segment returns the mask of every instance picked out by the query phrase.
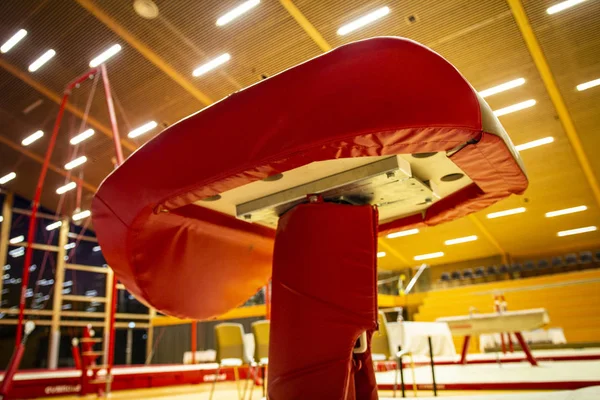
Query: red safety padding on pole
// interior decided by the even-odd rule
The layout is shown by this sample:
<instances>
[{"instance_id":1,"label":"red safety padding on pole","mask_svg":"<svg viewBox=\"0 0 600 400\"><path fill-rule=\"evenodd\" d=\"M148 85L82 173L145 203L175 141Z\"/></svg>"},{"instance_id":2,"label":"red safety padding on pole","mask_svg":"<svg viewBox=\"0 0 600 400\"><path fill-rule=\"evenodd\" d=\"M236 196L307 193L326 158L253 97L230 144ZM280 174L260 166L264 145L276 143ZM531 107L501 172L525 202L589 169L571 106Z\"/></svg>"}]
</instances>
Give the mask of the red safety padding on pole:
<instances>
[{"instance_id":1,"label":"red safety padding on pole","mask_svg":"<svg viewBox=\"0 0 600 400\"><path fill-rule=\"evenodd\" d=\"M288 212L280 219L276 237L273 264L271 326L270 338L268 399L275 400L311 399L316 400L369 400L378 399L370 350L370 338L377 325L376 257L377 247L377 210L370 206L352 206L318 202L300 205ZM354 354L355 343L363 331L367 333L367 350L360 354Z\"/></svg>"}]
</instances>

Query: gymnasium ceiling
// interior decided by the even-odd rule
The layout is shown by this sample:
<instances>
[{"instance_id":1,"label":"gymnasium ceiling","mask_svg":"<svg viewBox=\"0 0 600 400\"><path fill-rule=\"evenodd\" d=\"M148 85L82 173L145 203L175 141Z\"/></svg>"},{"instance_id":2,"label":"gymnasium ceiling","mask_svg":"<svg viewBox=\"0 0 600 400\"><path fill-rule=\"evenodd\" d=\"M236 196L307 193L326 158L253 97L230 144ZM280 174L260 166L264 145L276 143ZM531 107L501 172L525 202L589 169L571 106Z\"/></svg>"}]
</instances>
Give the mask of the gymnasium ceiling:
<instances>
[{"instance_id":1,"label":"gymnasium ceiling","mask_svg":"<svg viewBox=\"0 0 600 400\"><path fill-rule=\"evenodd\" d=\"M600 0L588 0L550 16L545 10L561 0L521 0L546 60L595 177L587 178L564 128L565 118L559 115L507 0L325 0L262 0L259 5L225 26L216 26L216 19L240 4L242 0L155 0L160 15L153 19L144 19L134 11L132 0L3 0L0 5L0 40L1 44L21 28L29 31L24 40L0 58L0 177L14 170L18 176L4 187L31 199L63 88L69 81L88 70L88 61L115 43L123 49L106 63L117 106L117 117L124 142L126 156L165 127L239 89L321 54L324 50L364 38L387 35L408 37L429 46L452 62L479 91L519 78L526 79L522 86L485 98L494 110L531 99L537 101L533 107L499 117L516 145L551 136L555 142L521 152L531 183L524 196L513 196L476 215L444 225L422 230L417 234L393 239L383 239L386 256L379 260L382 269L395 269L419 263L412 258L417 255L441 251L446 254L429 262L436 264L508 253L513 256L542 254L600 245L600 231L558 238L558 231L600 224L600 208L589 183L600 177L600 86L583 91L576 90L577 85L600 77ZM66 113L51 163L57 168L48 172L41 203L56 210L59 197L54 190L66 182L63 167L74 155L68 138L90 126L97 132L78 149L89 159L75 174L86 182L82 195L82 209L88 208L93 191L113 167L113 150L102 82L97 82L94 96L89 96L95 83L91 80L72 92L71 110ZM344 37L336 34L339 27L385 5L391 13L377 21ZM194 68L226 52L232 56L230 61L201 77L191 76ZM50 47L57 55L36 72L28 72L28 65ZM149 121L156 121L159 127L135 139L126 138L126 133ZM545 212L586 205L587 211L546 219ZM487 213L525 206L525 213L488 220ZM62 211L69 215L75 206L76 191L67 192ZM45 137L24 148L21 140L40 128ZM475 235L479 240L446 247L444 240ZM308 20L322 40L309 35L297 15ZM87 125L79 118L89 103L90 110Z\"/></svg>"}]
</instances>

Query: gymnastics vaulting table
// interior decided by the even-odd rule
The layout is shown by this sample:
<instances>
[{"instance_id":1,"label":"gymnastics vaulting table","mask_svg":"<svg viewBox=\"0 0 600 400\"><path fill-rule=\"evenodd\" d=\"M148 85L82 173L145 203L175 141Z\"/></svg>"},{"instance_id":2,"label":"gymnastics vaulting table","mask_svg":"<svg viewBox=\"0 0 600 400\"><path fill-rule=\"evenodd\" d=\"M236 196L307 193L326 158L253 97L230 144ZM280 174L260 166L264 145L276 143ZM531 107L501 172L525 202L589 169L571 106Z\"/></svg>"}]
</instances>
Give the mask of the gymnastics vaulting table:
<instances>
[{"instance_id":1,"label":"gymnastics vaulting table","mask_svg":"<svg viewBox=\"0 0 600 400\"><path fill-rule=\"evenodd\" d=\"M201 320L213 317L239 305L272 278L272 304L268 399L377 399L377 393L370 352L370 337L377 328L376 236L414 227L437 225L482 209L514 193L523 193L528 183L520 157L491 109L453 66L434 52L408 39L385 37L347 44L238 92L169 127L134 153L103 182L93 201L93 220L104 255L122 283L139 299L167 314Z\"/></svg>"}]
</instances>

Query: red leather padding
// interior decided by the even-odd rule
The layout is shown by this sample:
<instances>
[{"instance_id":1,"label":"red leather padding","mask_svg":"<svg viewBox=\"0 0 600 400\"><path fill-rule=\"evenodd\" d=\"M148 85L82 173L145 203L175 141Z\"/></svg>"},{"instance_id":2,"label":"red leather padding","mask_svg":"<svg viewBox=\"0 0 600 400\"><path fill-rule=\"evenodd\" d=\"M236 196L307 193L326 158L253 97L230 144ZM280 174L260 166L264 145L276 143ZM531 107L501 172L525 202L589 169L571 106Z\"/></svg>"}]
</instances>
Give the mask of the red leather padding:
<instances>
[{"instance_id":1,"label":"red leather padding","mask_svg":"<svg viewBox=\"0 0 600 400\"><path fill-rule=\"evenodd\" d=\"M482 131L480 107L474 90L453 66L436 53L412 41L398 38L376 38L343 46L239 92L173 125L139 149L104 181L92 203L94 225L106 259L122 282L141 300L168 314L197 319L203 319L218 315L242 303L268 280L273 231L188 204L263 178L317 161L350 157L376 156L450 150L470 140L482 140L459 151L452 158L474 182L473 186L438 202L419 220L414 217L394 221L381 227L381 233L413 224L437 224L477 211L510 194L523 192L527 185L527 179L503 141L495 136ZM188 296L192 293L199 293L192 302Z\"/></svg>"},{"instance_id":2,"label":"red leather padding","mask_svg":"<svg viewBox=\"0 0 600 400\"><path fill-rule=\"evenodd\" d=\"M271 327L269 354L269 371L268 400L312 399L317 400L365 400L378 399L370 350L353 358L352 349L361 332L368 331L369 338L377 328L377 300L376 267L377 239L377 210L370 206L350 206L324 203L298 205L279 220L273 262Z\"/></svg>"}]
</instances>

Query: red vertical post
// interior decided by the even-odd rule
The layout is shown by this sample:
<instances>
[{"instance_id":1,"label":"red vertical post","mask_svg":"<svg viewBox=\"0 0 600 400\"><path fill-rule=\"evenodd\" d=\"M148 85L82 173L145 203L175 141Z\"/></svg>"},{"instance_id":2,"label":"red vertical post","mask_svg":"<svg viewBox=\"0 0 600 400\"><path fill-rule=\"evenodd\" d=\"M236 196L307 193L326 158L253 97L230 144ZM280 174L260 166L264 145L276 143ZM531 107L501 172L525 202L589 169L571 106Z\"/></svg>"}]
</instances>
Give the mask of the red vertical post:
<instances>
[{"instance_id":1,"label":"red vertical post","mask_svg":"<svg viewBox=\"0 0 600 400\"><path fill-rule=\"evenodd\" d=\"M271 280L269 280L265 286L265 297L266 315L266 319L270 321L271 313Z\"/></svg>"},{"instance_id":2,"label":"red vertical post","mask_svg":"<svg viewBox=\"0 0 600 400\"><path fill-rule=\"evenodd\" d=\"M531 352L529 347L527 343L523 337L521 332L516 332L514 333L521 347L525 354L527 359L533 367L534 366L538 366L537 362Z\"/></svg>"},{"instance_id":3,"label":"red vertical post","mask_svg":"<svg viewBox=\"0 0 600 400\"><path fill-rule=\"evenodd\" d=\"M197 321L193 321L191 324L191 350L192 354L191 361L192 359L192 364L196 364L196 360L197 342Z\"/></svg>"},{"instance_id":4,"label":"red vertical post","mask_svg":"<svg viewBox=\"0 0 600 400\"><path fill-rule=\"evenodd\" d=\"M471 337L472 336L468 335L464 337L463 346L462 350L460 363L462 364L466 364L467 362L467 355Z\"/></svg>"},{"instance_id":5,"label":"red vertical post","mask_svg":"<svg viewBox=\"0 0 600 400\"><path fill-rule=\"evenodd\" d=\"M108 78L106 66L103 63L100 67L102 75L110 121L113 134L113 138L117 163L117 166L121 165L124 161L120 138L112 96L109 79ZM110 321L110 337L108 349L109 353L107 359L108 363L107 368L107 378L109 383L107 383L107 389L109 388L112 368L114 361L115 324L117 304L117 278L113 273L111 310Z\"/></svg>"}]
</instances>

